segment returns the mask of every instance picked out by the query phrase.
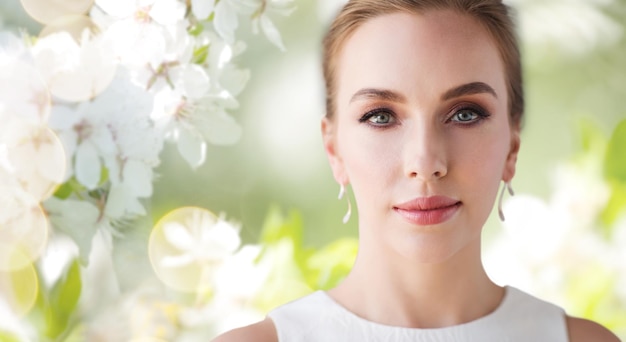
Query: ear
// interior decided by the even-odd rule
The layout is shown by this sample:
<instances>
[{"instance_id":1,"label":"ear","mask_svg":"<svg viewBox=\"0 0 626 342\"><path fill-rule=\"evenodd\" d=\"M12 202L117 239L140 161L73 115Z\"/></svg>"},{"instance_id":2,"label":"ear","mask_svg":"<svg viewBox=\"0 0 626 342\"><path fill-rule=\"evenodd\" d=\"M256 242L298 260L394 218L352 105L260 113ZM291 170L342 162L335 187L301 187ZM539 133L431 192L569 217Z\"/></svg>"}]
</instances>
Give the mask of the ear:
<instances>
[{"instance_id":1,"label":"ear","mask_svg":"<svg viewBox=\"0 0 626 342\"><path fill-rule=\"evenodd\" d=\"M337 150L336 127L336 123L324 116L321 121L321 129L324 148L327 155L334 178L339 184L347 184L349 181L347 177L342 159Z\"/></svg>"},{"instance_id":2,"label":"ear","mask_svg":"<svg viewBox=\"0 0 626 342\"><path fill-rule=\"evenodd\" d=\"M516 170L516 166L517 158L520 147L520 127L511 127L511 140L510 149L506 159L502 177L503 181L507 182L511 181L515 174Z\"/></svg>"}]
</instances>

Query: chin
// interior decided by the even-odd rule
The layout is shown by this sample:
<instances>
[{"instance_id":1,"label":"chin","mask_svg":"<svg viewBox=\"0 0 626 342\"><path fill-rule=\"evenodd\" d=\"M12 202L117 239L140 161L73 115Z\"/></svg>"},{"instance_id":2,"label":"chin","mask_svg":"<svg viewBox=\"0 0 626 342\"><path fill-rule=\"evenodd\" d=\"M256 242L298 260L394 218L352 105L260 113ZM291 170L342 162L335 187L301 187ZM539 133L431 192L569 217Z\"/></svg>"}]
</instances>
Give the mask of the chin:
<instances>
[{"instance_id":1,"label":"chin","mask_svg":"<svg viewBox=\"0 0 626 342\"><path fill-rule=\"evenodd\" d=\"M438 264L447 262L458 256L464 258L467 250L471 250L475 242L471 240L456 239L445 234L435 234L436 236L429 234L421 235L419 236L404 237L392 245L394 250L408 261L423 264ZM477 250L480 251L480 246L478 243Z\"/></svg>"}]
</instances>

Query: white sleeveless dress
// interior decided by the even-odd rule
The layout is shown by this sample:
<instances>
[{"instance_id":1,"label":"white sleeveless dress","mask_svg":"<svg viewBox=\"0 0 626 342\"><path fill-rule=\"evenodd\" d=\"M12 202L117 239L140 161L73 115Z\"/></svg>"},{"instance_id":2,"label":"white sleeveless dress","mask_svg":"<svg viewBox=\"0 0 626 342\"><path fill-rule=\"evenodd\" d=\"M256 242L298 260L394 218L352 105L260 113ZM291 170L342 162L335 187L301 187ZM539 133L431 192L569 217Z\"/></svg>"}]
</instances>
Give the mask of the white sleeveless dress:
<instances>
[{"instance_id":1,"label":"white sleeveless dress","mask_svg":"<svg viewBox=\"0 0 626 342\"><path fill-rule=\"evenodd\" d=\"M269 313L269 317L273 320L280 342L308 341L313 342L389 341L460 342L478 341L483 342L515 342L520 341L545 342L567 342L568 338L564 309L541 300L513 287L505 287L505 296L498 308L486 316L467 323L443 328L427 329L404 328L378 324L359 317L337 303L323 291L319 291L279 307Z\"/></svg>"}]
</instances>

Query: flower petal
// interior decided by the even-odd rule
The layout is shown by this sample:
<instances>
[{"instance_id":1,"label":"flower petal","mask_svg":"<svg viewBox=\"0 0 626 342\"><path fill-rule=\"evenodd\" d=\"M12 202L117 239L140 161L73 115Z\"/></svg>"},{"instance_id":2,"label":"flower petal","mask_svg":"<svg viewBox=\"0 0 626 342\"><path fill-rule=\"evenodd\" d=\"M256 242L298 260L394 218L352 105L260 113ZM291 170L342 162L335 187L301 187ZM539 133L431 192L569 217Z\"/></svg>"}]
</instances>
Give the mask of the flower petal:
<instances>
[{"instance_id":1,"label":"flower petal","mask_svg":"<svg viewBox=\"0 0 626 342\"><path fill-rule=\"evenodd\" d=\"M278 30L269 18L265 15L261 15L260 20L260 24L261 28L268 39L272 43L278 47L282 51L286 50L283 44L280 34Z\"/></svg>"},{"instance_id":2,"label":"flower petal","mask_svg":"<svg viewBox=\"0 0 626 342\"><path fill-rule=\"evenodd\" d=\"M184 4L176 0L158 0L153 5L150 10L150 17L160 24L165 25L173 25L184 18L186 8Z\"/></svg>"},{"instance_id":3,"label":"flower petal","mask_svg":"<svg viewBox=\"0 0 626 342\"><path fill-rule=\"evenodd\" d=\"M146 213L145 209L127 185L116 185L111 187L109 192L105 209L105 215L111 219L119 219L123 218L127 215L145 215Z\"/></svg>"},{"instance_id":4,"label":"flower petal","mask_svg":"<svg viewBox=\"0 0 626 342\"><path fill-rule=\"evenodd\" d=\"M136 9L135 7L136 5L134 1L124 0L95 0L96 5L97 5L104 11L108 14L115 17L123 17L130 16Z\"/></svg>"},{"instance_id":5,"label":"flower petal","mask_svg":"<svg viewBox=\"0 0 626 342\"><path fill-rule=\"evenodd\" d=\"M176 68L171 72L177 89L180 89L188 98L195 99L200 98L206 94L209 91L210 87L209 77L204 69L198 65L190 64L191 65L186 65Z\"/></svg>"},{"instance_id":6,"label":"flower petal","mask_svg":"<svg viewBox=\"0 0 626 342\"><path fill-rule=\"evenodd\" d=\"M209 124L204 127L205 136L210 143L216 145L231 145L239 141L241 134L241 128L232 116L228 115L225 111L220 110L211 114Z\"/></svg>"},{"instance_id":7,"label":"flower petal","mask_svg":"<svg viewBox=\"0 0 626 342\"><path fill-rule=\"evenodd\" d=\"M241 242L239 231L228 222L224 220L220 219L211 229L205 230L202 233L201 240L204 245L212 245L217 247L213 250L223 252L229 255L237 250Z\"/></svg>"},{"instance_id":8,"label":"flower petal","mask_svg":"<svg viewBox=\"0 0 626 342\"><path fill-rule=\"evenodd\" d=\"M236 11L233 7L228 0L219 1L215 7L215 11L214 26L217 32L227 43L231 44L235 42L234 32L238 25L238 20Z\"/></svg>"},{"instance_id":9,"label":"flower petal","mask_svg":"<svg viewBox=\"0 0 626 342\"><path fill-rule=\"evenodd\" d=\"M78 111L74 110L69 107L61 105L56 105L52 107L51 112L50 118L48 124L49 127L56 130L69 130L80 121L81 117L80 113Z\"/></svg>"},{"instance_id":10,"label":"flower petal","mask_svg":"<svg viewBox=\"0 0 626 342\"><path fill-rule=\"evenodd\" d=\"M191 250L195 243L194 239L191 235L189 231L181 224L177 222L172 222L164 224L163 228L163 232L167 241L172 245L182 251L186 251Z\"/></svg>"},{"instance_id":11,"label":"flower petal","mask_svg":"<svg viewBox=\"0 0 626 342\"><path fill-rule=\"evenodd\" d=\"M123 181L126 186L128 186L133 195L140 197L148 197L152 195L153 188L152 183L153 175L152 168L142 162L134 160L129 160L124 164L123 177Z\"/></svg>"},{"instance_id":12,"label":"flower petal","mask_svg":"<svg viewBox=\"0 0 626 342\"><path fill-rule=\"evenodd\" d=\"M44 206L52 224L55 228L68 234L78 246L81 260L85 264L87 263L91 249L92 244L92 240L97 230L97 222L100 212L96 206L89 202L76 200L61 200L55 197L51 197L44 202Z\"/></svg>"},{"instance_id":13,"label":"flower petal","mask_svg":"<svg viewBox=\"0 0 626 342\"><path fill-rule=\"evenodd\" d=\"M202 20L207 19L214 9L215 5L215 0L192 0L191 3L192 8L192 12L197 19Z\"/></svg>"},{"instance_id":14,"label":"flower petal","mask_svg":"<svg viewBox=\"0 0 626 342\"><path fill-rule=\"evenodd\" d=\"M126 196L128 196L127 191L123 185L116 185L111 187L108 195L106 205L104 211L107 217L116 219L118 218L122 218L124 215L126 207Z\"/></svg>"},{"instance_id":15,"label":"flower petal","mask_svg":"<svg viewBox=\"0 0 626 342\"><path fill-rule=\"evenodd\" d=\"M238 96L248 82L250 78L250 71L246 69L240 69L232 64L226 64L221 73L219 79L219 83L233 96Z\"/></svg>"},{"instance_id":16,"label":"flower petal","mask_svg":"<svg viewBox=\"0 0 626 342\"><path fill-rule=\"evenodd\" d=\"M126 199L126 213L130 215L137 215L144 216L147 214L145 209L137 197L135 197L129 190L129 195Z\"/></svg>"},{"instance_id":17,"label":"flower petal","mask_svg":"<svg viewBox=\"0 0 626 342\"><path fill-rule=\"evenodd\" d=\"M172 256L164 256L161 260L159 265L165 268L175 268L185 266L193 262L194 260L193 256L190 254L180 254L182 255Z\"/></svg>"},{"instance_id":18,"label":"flower petal","mask_svg":"<svg viewBox=\"0 0 626 342\"><path fill-rule=\"evenodd\" d=\"M206 144L202 137L198 134L193 134L196 133L183 129L179 129L178 145L177 143L178 150L181 155L189 164L194 169L203 164L205 160L206 150Z\"/></svg>"},{"instance_id":19,"label":"flower petal","mask_svg":"<svg viewBox=\"0 0 626 342\"><path fill-rule=\"evenodd\" d=\"M100 179L101 169L101 162L96 147L88 141L86 141L79 145L76 151L75 162L75 174L78 181L89 189L95 189L97 186Z\"/></svg>"}]
</instances>

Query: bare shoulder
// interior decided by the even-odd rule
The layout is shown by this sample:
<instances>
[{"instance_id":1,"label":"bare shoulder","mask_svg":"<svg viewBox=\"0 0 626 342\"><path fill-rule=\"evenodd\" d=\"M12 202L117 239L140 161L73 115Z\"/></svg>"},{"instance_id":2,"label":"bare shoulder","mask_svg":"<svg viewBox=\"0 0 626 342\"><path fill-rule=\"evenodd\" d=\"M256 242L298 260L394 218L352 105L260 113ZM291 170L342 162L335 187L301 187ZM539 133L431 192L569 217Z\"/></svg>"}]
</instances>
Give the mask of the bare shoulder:
<instances>
[{"instance_id":1,"label":"bare shoulder","mask_svg":"<svg viewBox=\"0 0 626 342\"><path fill-rule=\"evenodd\" d=\"M619 338L609 330L598 323L585 319L567 316L568 335L571 342L584 342L588 341L609 342L620 342Z\"/></svg>"},{"instance_id":2,"label":"bare shoulder","mask_svg":"<svg viewBox=\"0 0 626 342\"><path fill-rule=\"evenodd\" d=\"M278 342L278 339L274 324L271 319L267 318L260 322L226 332L213 340L213 342L244 342L248 341L269 342Z\"/></svg>"}]
</instances>

